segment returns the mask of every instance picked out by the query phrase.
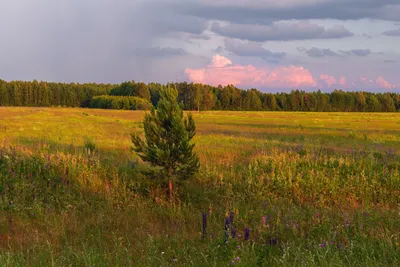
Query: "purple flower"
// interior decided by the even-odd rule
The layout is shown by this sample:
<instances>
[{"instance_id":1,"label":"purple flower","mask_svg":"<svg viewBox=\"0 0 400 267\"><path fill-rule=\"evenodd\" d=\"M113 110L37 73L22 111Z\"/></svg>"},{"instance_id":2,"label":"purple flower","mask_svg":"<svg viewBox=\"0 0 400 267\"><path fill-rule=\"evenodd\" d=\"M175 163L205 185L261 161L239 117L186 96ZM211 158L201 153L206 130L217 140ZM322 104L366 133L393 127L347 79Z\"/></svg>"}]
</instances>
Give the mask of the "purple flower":
<instances>
[{"instance_id":1,"label":"purple flower","mask_svg":"<svg viewBox=\"0 0 400 267\"><path fill-rule=\"evenodd\" d=\"M325 246L324 242L323 244L322 242L319 246L322 248L326 247Z\"/></svg>"},{"instance_id":2,"label":"purple flower","mask_svg":"<svg viewBox=\"0 0 400 267\"><path fill-rule=\"evenodd\" d=\"M203 241L206 237L207 221L207 215L204 211L202 218L202 235Z\"/></svg>"},{"instance_id":3,"label":"purple flower","mask_svg":"<svg viewBox=\"0 0 400 267\"><path fill-rule=\"evenodd\" d=\"M225 220L225 227L224 225L225 229L225 240L228 239L229 235L230 220L228 216Z\"/></svg>"},{"instance_id":4,"label":"purple flower","mask_svg":"<svg viewBox=\"0 0 400 267\"><path fill-rule=\"evenodd\" d=\"M235 263L235 261L233 260L231 262L233 266Z\"/></svg>"},{"instance_id":5,"label":"purple flower","mask_svg":"<svg viewBox=\"0 0 400 267\"><path fill-rule=\"evenodd\" d=\"M248 240L250 235L250 233L249 228L246 228L245 231L245 235L244 240Z\"/></svg>"},{"instance_id":6,"label":"purple flower","mask_svg":"<svg viewBox=\"0 0 400 267\"><path fill-rule=\"evenodd\" d=\"M233 226L231 232L232 238L236 238L236 228L234 227Z\"/></svg>"},{"instance_id":7,"label":"purple flower","mask_svg":"<svg viewBox=\"0 0 400 267\"><path fill-rule=\"evenodd\" d=\"M240 257L236 257L235 260L235 261L239 261L240 259Z\"/></svg>"},{"instance_id":8,"label":"purple flower","mask_svg":"<svg viewBox=\"0 0 400 267\"><path fill-rule=\"evenodd\" d=\"M274 238L270 238L269 242L269 246L270 245L272 246L277 245L277 238L273 237Z\"/></svg>"},{"instance_id":9,"label":"purple flower","mask_svg":"<svg viewBox=\"0 0 400 267\"><path fill-rule=\"evenodd\" d=\"M229 220L230 218L230 224L233 225L234 221L234 212L231 212L230 215Z\"/></svg>"}]
</instances>

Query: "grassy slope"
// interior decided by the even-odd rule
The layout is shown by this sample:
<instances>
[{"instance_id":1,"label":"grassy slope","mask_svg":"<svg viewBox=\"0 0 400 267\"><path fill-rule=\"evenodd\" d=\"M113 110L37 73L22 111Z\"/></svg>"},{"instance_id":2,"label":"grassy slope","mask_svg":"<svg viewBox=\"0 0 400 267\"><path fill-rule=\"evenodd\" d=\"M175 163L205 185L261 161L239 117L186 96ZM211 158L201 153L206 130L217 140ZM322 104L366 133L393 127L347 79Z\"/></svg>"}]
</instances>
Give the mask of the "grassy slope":
<instances>
[{"instance_id":1,"label":"grassy slope","mask_svg":"<svg viewBox=\"0 0 400 267\"><path fill-rule=\"evenodd\" d=\"M79 266L142 265L163 266L170 265L215 266L232 265L231 261L238 257L235 265L317 265L321 266L400 265L400 176L399 172L400 118L399 114L252 112L210 112L194 113L197 126L196 147L202 163L201 173L191 182L182 186L182 203L174 209L157 196L157 192L148 190L148 181L138 173L144 164L132 165L136 158L130 151L130 133L141 130L142 112L78 109L0 108L0 138L3 148L0 159L0 191L2 195L0 217L0 265L75 265ZM225 242L224 219L231 211L235 212L235 225L238 236ZM201 212L208 212L207 239L201 240ZM85 142L96 145L97 151L89 154L85 148ZM250 240L243 241L245 227L250 228Z\"/></svg>"}]
</instances>

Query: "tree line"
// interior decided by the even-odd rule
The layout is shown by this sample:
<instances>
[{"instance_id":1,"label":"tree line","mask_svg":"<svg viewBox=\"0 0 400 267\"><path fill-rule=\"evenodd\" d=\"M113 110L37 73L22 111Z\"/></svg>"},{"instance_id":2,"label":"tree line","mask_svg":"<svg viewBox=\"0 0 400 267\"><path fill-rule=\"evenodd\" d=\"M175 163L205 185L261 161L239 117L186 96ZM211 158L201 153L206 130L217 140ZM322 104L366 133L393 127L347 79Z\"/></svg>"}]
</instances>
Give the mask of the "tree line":
<instances>
[{"instance_id":1,"label":"tree line","mask_svg":"<svg viewBox=\"0 0 400 267\"><path fill-rule=\"evenodd\" d=\"M289 93L264 93L256 89L243 90L231 85L217 87L203 84L182 82L178 83L170 83L178 92L178 100L184 110L213 110L286 111L315 111L322 112L333 111L356 112L391 112L400 111L400 93L376 93L360 91L351 91L335 90L329 93L318 91L308 92L301 90L293 90ZM160 93L167 85L156 83L147 83L130 81L119 84L69 83L39 82L35 80L31 82L19 81L7 82L0 79L0 106L45 106L86 107L127 109L134 107L132 100L123 97L135 97L143 99L156 106L160 98ZM107 96L119 96L118 100L106 97ZM101 101L95 96L102 96ZM110 104L114 101L114 105Z\"/></svg>"}]
</instances>

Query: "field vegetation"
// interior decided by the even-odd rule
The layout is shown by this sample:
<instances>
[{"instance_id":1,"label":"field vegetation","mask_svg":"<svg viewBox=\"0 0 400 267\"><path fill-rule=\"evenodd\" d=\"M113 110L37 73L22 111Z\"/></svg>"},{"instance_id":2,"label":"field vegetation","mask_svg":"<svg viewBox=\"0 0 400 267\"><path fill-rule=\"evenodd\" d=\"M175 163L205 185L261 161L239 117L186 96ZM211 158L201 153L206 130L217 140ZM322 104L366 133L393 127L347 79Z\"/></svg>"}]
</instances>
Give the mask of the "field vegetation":
<instances>
[{"instance_id":1,"label":"field vegetation","mask_svg":"<svg viewBox=\"0 0 400 267\"><path fill-rule=\"evenodd\" d=\"M393 113L342 113L215 111L192 112L196 123L195 150L199 157L201 166L197 175L180 186L176 205L172 205L142 172L148 168L132 150L131 133L143 134L144 111L65 108L1 107L0 113L0 265L9 266L298 266L400 266L400 115Z\"/></svg>"}]
</instances>

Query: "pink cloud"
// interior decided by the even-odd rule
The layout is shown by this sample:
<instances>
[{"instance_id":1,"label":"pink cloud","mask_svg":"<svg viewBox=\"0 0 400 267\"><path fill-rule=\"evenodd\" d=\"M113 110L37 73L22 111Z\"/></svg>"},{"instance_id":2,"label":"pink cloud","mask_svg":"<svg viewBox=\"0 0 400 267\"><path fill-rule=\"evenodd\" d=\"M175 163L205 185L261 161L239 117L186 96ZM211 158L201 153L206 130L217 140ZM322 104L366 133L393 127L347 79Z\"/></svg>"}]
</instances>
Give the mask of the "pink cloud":
<instances>
[{"instance_id":1,"label":"pink cloud","mask_svg":"<svg viewBox=\"0 0 400 267\"><path fill-rule=\"evenodd\" d=\"M247 86L256 86L278 88L300 88L315 87L317 83L314 79L310 71L301 66L296 66L292 65L287 67L282 66L274 68L258 68L252 65L232 65L232 62L227 58L220 55L215 55L212 60L212 63L204 68L198 69L190 69L188 68L184 71L192 82L204 83L214 85L227 85L229 84Z\"/></svg>"},{"instance_id":2,"label":"pink cloud","mask_svg":"<svg viewBox=\"0 0 400 267\"><path fill-rule=\"evenodd\" d=\"M381 87L383 88L390 89L394 88L395 86L390 83L387 81L381 76L379 76L376 81L376 84Z\"/></svg>"},{"instance_id":3,"label":"pink cloud","mask_svg":"<svg viewBox=\"0 0 400 267\"><path fill-rule=\"evenodd\" d=\"M324 82L329 86L327 87L330 87L335 84L337 83L335 78L332 76L326 75L328 74L321 74L320 76L320 80Z\"/></svg>"},{"instance_id":4,"label":"pink cloud","mask_svg":"<svg viewBox=\"0 0 400 267\"><path fill-rule=\"evenodd\" d=\"M341 76L339 82L339 84L343 86L347 84L347 79L343 76Z\"/></svg>"},{"instance_id":5,"label":"pink cloud","mask_svg":"<svg viewBox=\"0 0 400 267\"><path fill-rule=\"evenodd\" d=\"M185 72L191 82L208 84L216 86L220 85L224 86L230 84L237 86L248 87L266 88L287 89L308 89L320 87L332 87L336 85L346 89L353 88L362 90L372 88L393 89L400 86L392 84L380 76L376 80L366 77L362 77L358 80L352 80L348 81L348 77L342 76L336 78L328 74L322 74L318 77L314 78L312 73L307 69L302 66L294 66L296 65L272 67L267 66L263 67L257 67L253 65L247 65L233 64L229 58L216 54L212 59L210 64L202 68L196 69L185 68Z\"/></svg>"}]
</instances>

